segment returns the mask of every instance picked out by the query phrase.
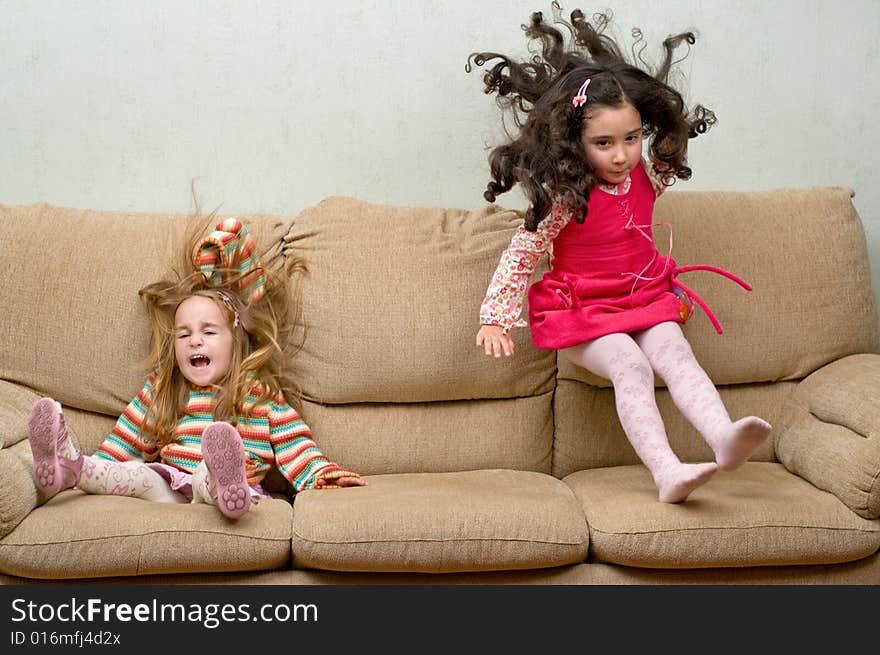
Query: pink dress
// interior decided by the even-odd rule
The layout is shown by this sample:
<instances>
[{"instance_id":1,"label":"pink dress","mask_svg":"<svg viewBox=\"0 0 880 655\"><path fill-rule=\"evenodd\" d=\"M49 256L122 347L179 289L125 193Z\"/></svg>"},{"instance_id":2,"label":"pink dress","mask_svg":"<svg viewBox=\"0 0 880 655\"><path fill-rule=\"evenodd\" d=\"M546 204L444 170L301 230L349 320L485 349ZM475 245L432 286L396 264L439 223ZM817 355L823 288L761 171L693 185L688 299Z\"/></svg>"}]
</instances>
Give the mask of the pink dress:
<instances>
[{"instance_id":1,"label":"pink dress","mask_svg":"<svg viewBox=\"0 0 880 655\"><path fill-rule=\"evenodd\" d=\"M652 233L653 208L657 193L643 166L639 165L631 172L629 189L614 194L597 187L591 192L588 215L583 223L560 221L561 209L554 210L556 221L546 226L543 240L552 237L553 253L550 271L528 289L529 319L533 341L538 348L559 349L573 346L608 334L640 331L666 321L683 323L691 316L694 301L703 308L719 333L721 328L708 306L692 291L678 280L678 274L692 270L709 270L726 276L747 289L752 288L733 274L711 266L678 267L671 257L660 253L655 246ZM505 285L497 274L484 305L480 321L502 325L507 330L514 325L508 320L486 320L485 316L494 311L490 298L503 298L514 285ZM546 249L541 236L533 238L520 234L519 239ZM523 272L530 275L538 258L531 258ZM497 312L498 316L510 315L509 307Z\"/></svg>"}]
</instances>

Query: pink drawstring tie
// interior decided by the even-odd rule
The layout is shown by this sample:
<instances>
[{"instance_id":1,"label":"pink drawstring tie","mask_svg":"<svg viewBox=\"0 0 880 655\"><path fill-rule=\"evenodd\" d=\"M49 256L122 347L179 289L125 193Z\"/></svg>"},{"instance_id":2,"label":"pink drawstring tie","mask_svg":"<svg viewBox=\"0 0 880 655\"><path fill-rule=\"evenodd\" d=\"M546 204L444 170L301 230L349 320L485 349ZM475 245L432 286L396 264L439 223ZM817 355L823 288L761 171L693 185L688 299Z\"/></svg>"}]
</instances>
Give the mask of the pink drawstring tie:
<instances>
[{"instance_id":1,"label":"pink drawstring tie","mask_svg":"<svg viewBox=\"0 0 880 655\"><path fill-rule=\"evenodd\" d=\"M576 292L575 286L570 276L563 274L562 276L562 281L566 286L565 290L556 288L555 293L565 308L568 309L579 308L581 305L580 300Z\"/></svg>"},{"instance_id":2,"label":"pink drawstring tie","mask_svg":"<svg viewBox=\"0 0 880 655\"><path fill-rule=\"evenodd\" d=\"M660 278L666 274L667 267L671 256L673 245L673 232L671 224L667 222L662 222L646 225L639 225L634 223L634 214L627 199L623 198L618 200L618 205L621 211L622 216L626 219L626 223L623 229L630 230L634 229L653 246L654 241L652 236L644 228L665 227L668 229L669 243L663 270L656 276L644 276L643 273L649 269L654 263L659 254L655 248L650 262L638 273L627 272L620 275L627 276L631 276L634 278L630 293L630 297L632 298L639 280L646 281L652 281Z\"/></svg>"},{"instance_id":3,"label":"pink drawstring tie","mask_svg":"<svg viewBox=\"0 0 880 655\"><path fill-rule=\"evenodd\" d=\"M682 273L699 270L703 270L719 274L732 280L748 291L752 291L752 286L736 275L718 267L707 265L693 265L673 268L670 279L673 285L679 287L703 309L718 334L723 334L723 330L715 315L702 298L687 286L680 282L677 276ZM634 224L634 216L627 199L620 199L618 202L622 215L626 220L625 229L636 229L641 236L653 244L653 237L643 228L665 226L669 232L669 247L666 257L666 263L670 262L673 244L672 227L668 222L655 223L649 226ZM630 295L634 295L636 286L639 280L650 281L658 279L666 274L666 265L658 275L651 277L642 274L651 267L659 253L655 250L654 255L649 263L638 273L623 273L622 275L635 277Z\"/></svg>"},{"instance_id":4,"label":"pink drawstring tie","mask_svg":"<svg viewBox=\"0 0 880 655\"><path fill-rule=\"evenodd\" d=\"M704 270L719 274L735 282L748 291L752 291L752 286L736 275L718 267L706 265L694 265L690 266L678 267L672 270L671 280L674 285L679 287L693 299L705 312L712 324L718 334L723 334L723 329L714 314L705 302L694 292L688 287L678 280L678 274L699 270Z\"/></svg>"}]
</instances>

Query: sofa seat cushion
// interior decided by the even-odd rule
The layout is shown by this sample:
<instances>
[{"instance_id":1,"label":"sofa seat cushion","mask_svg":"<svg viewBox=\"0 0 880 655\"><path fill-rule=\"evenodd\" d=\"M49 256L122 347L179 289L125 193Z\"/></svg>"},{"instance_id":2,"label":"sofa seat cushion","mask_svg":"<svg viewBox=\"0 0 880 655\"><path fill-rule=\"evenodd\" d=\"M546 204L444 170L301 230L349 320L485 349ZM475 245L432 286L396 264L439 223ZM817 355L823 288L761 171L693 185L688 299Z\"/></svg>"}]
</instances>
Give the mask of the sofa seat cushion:
<instances>
[{"instance_id":1,"label":"sofa seat cushion","mask_svg":"<svg viewBox=\"0 0 880 655\"><path fill-rule=\"evenodd\" d=\"M266 497L240 520L228 520L213 506L202 504L163 504L125 497L88 495L78 491L65 491L32 512L8 535L0 541L0 572L30 578L62 579L155 574L269 570L289 566L292 511L289 501Z\"/></svg>"},{"instance_id":2,"label":"sofa seat cushion","mask_svg":"<svg viewBox=\"0 0 880 655\"><path fill-rule=\"evenodd\" d=\"M564 479L581 502L590 528L590 560L630 566L657 568L692 568L841 563L860 559L877 551L880 546L880 520L867 520L856 515L832 494L818 489L776 463L748 462L736 471L719 473L680 504L659 503L652 479L646 468L640 465L592 469L571 474Z\"/></svg>"},{"instance_id":3,"label":"sofa seat cushion","mask_svg":"<svg viewBox=\"0 0 880 655\"><path fill-rule=\"evenodd\" d=\"M293 555L294 567L344 571L428 572L435 573L552 567L584 561L590 537L579 503L569 488L557 479L541 473L497 469L447 473L423 473L368 476L366 487L329 491L312 490L299 493L294 502Z\"/></svg>"}]
</instances>

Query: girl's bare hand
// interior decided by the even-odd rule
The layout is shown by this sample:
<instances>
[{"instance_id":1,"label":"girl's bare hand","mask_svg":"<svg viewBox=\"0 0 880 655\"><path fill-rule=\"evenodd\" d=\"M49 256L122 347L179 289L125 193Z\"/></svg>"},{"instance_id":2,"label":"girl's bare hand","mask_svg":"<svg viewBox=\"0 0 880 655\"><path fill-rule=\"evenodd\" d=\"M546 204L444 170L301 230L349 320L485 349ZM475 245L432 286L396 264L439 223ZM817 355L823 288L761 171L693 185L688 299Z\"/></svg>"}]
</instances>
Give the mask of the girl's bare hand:
<instances>
[{"instance_id":1,"label":"girl's bare hand","mask_svg":"<svg viewBox=\"0 0 880 655\"><path fill-rule=\"evenodd\" d=\"M508 357L514 355L514 343L509 334L505 334L502 327L495 325L483 325L478 332L476 339L476 346L483 346L486 356L500 357L502 353Z\"/></svg>"},{"instance_id":2,"label":"girl's bare hand","mask_svg":"<svg viewBox=\"0 0 880 655\"><path fill-rule=\"evenodd\" d=\"M320 477L315 483L315 487L321 489L326 489L341 488L355 486L366 486L366 482L363 478L354 476L347 476L328 480Z\"/></svg>"},{"instance_id":3,"label":"girl's bare hand","mask_svg":"<svg viewBox=\"0 0 880 655\"><path fill-rule=\"evenodd\" d=\"M339 478L334 481L337 485L341 487L360 486L364 486L368 483L362 478L360 477L352 477L348 476Z\"/></svg>"}]
</instances>

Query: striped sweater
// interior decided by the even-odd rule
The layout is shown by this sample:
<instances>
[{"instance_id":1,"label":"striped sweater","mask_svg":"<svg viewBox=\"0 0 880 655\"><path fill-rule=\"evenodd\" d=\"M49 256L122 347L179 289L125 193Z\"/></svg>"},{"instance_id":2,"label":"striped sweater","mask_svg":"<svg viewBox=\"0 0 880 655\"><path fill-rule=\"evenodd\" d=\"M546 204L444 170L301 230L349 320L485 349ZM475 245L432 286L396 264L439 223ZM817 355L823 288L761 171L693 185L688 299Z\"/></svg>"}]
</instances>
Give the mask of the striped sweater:
<instances>
[{"instance_id":1,"label":"striped sweater","mask_svg":"<svg viewBox=\"0 0 880 655\"><path fill-rule=\"evenodd\" d=\"M272 467L276 466L297 491L313 488L320 477L328 480L357 474L346 471L326 458L312 439L310 430L296 411L282 398L253 407L258 397L254 389L245 401L245 409L253 406L249 419L239 418L236 426L242 438L247 460L246 467L249 484L255 485L260 483ZM155 376L151 376L138 394L128 405L111 432L97 450L94 456L113 461L158 461L190 473L194 472L201 460L201 436L204 429L213 421L214 391L199 387L191 386L185 409L179 418L171 441L160 448L153 443L151 434L140 435L144 418L152 401L152 387Z\"/></svg>"}]
</instances>

